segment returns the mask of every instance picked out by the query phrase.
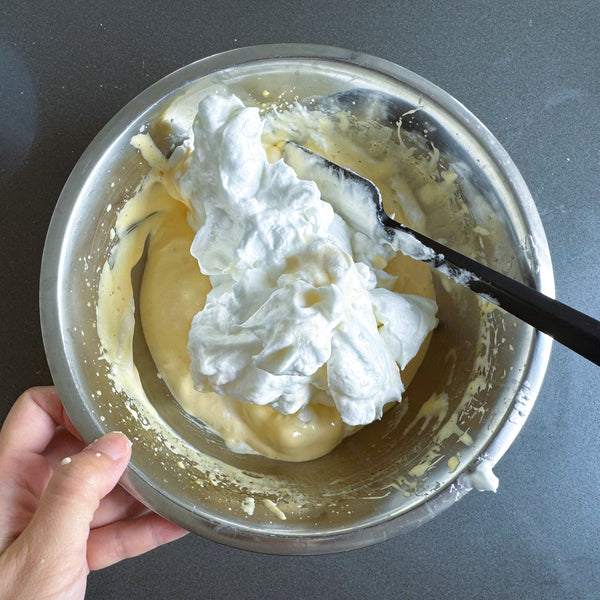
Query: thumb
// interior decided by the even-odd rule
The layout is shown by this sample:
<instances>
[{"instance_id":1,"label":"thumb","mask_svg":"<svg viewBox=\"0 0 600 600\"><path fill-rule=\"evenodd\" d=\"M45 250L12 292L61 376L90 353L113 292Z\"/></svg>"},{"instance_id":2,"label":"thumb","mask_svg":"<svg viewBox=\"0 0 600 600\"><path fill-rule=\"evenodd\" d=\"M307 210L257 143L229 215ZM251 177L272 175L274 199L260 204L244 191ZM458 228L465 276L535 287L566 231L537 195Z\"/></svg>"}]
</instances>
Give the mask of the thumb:
<instances>
[{"instance_id":1,"label":"thumb","mask_svg":"<svg viewBox=\"0 0 600 600\"><path fill-rule=\"evenodd\" d=\"M41 542L43 546L43 553L52 557L75 558L74 553L85 559L90 524L102 498L114 488L126 467L131 454L131 445L125 434L114 432L106 435L91 444L78 454L65 459L57 466L41 499L37 511L24 533L37 541L32 545L37 548Z\"/></svg>"}]
</instances>

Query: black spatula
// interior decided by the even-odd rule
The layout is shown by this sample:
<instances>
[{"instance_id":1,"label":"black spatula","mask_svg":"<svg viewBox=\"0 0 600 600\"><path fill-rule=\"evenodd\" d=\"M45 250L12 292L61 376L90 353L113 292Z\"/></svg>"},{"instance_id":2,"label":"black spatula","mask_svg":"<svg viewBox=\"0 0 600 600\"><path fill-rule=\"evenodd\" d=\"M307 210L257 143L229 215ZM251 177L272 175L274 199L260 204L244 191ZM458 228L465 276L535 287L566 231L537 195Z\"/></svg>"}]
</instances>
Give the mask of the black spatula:
<instances>
[{"instance_id":1,"label":"black spatula","mask_svg":"<svg viewBox=\"0 0 600 600\"><path fill-rule=\"evenodd\" d=\"M324 197L333 204L336 211L357 230L377 239L385 236L394 249L429 264L451 278L512 314L598 365L600 365L600 322L572 308L494 270L395 221L384 212L380 192L374 183L350 170L344 168L293 142L287 142L284 151L284 161L294 168L300 178L314 180ZM356 210L356 203L359 198L368 200L369 205ZM333 188L337 193L327 193Z\"/></svg>"}]
</instances>

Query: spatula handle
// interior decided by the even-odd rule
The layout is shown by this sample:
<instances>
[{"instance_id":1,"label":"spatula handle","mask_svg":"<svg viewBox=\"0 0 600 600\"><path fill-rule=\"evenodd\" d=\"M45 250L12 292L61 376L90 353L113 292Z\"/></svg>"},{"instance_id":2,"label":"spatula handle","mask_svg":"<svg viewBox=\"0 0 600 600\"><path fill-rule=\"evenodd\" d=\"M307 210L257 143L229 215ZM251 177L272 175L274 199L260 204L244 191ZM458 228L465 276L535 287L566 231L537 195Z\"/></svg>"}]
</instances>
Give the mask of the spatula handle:
<instances>
[{"instance_id":1,"label":"spatula handle","mask_svg":"<svg viewBox=\"0 0 600 600\"><path fill-rule=\"evenodd\" d=\"M557 341L600 366L600 321L576 310L533 289L431 239L394 222L393 226L412 234L419 241L436 252L435 258L424 261L443 272L448 271L453 278L460 281L475 293L482 295L499 306L535 328L549 335Z\"/></svg>"}]
</instances>

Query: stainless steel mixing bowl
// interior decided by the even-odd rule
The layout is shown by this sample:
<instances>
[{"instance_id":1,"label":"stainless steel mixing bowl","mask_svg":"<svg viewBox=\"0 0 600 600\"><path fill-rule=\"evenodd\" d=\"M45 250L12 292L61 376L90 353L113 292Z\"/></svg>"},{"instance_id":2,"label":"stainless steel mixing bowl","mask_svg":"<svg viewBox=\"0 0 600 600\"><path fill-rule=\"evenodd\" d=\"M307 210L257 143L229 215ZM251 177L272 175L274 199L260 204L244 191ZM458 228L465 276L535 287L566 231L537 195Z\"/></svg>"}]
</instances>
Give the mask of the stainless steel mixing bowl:
<instances>
[{"instance_id":1,"label":"stainless steel mixing bowl","mask_svg":"<svg viewBox=\"0 0 600 600\"><path fill-rule=\"evenodd\" d=\"M135 98L104 127L80 159L64 187L51 222L43 256L40 299L44 342L53 378L71 419L87 441L111 430L123 430L134 442L133 457L122 484L152 509L196 533L233 546L270 553L300 554L333 552L373 544L426 522L461 498L497 462L518 434L538 393L549 357L550 340L498 310L490 311L468 292L454 289L439 277L435 279L441 320L425 360L403 403L320 459L302 463L289 463L234 453L182 411L157 376L140 328L135 331L134 358L151 405L114 392L101 351L95 313L99 275L111 246L111 231L118 213L149 168L129 142L134 134L147 129L165 149L173 140L157 126L165 116L189 123L200 98L217 89L239 94L249 104L298 101L323 105L332 99L363 118L375 118L391 126L403 114L402 131L426 152L441 151L441 165L459 174L460 194L470 208L465 228L481 232L479 248L459 248L553 296L553 278L546 240L535 205L514 163L488 130L456 100L424 79L390 62L350 51L321 46L273 45L233 50L195 62L166 77ZM449 408L436 419L418 412L431 397L443 397ZM459 237L442 241L461 246Z\"/></svg>"}]
</instances>

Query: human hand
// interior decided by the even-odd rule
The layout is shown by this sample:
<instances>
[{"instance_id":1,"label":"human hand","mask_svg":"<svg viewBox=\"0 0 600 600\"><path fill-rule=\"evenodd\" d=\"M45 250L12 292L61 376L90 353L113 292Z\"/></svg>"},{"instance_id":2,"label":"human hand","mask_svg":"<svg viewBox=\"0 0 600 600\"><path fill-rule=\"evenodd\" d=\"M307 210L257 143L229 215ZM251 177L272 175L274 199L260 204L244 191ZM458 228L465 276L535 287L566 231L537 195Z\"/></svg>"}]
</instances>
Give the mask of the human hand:
<instances>
[{"instance_id":1,"label":"human hand","mask_svg":"<svg viewBox=\"0 0 600 600\"><path fill-rule=\"evenodd\" d=\"M152 513L117 484L130 459L131 445L123 433L110 433L84 448L53 387L28 389L17 401L9 413L0 433L0 600L83 599L89 571L102 568L126 558L135 556L185 535L185 530Z\"/></svg>"}]
</instances>

